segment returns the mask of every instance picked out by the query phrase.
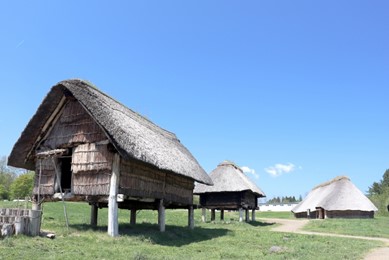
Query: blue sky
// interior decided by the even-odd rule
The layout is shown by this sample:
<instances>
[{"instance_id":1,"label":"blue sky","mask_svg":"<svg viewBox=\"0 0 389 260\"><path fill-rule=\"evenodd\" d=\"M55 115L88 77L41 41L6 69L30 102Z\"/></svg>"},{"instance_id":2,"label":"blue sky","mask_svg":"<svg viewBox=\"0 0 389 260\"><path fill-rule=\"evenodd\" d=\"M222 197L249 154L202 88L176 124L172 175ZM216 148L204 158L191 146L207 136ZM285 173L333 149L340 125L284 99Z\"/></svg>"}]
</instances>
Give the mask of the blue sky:
<instances>
[{"instance_id":1,"label":"blue sky","mask_svg":"<svg viewBox=\"0 0 389 260\"><path fill-rule=\"evenodd\" d=\"M347 175L364 192L375 181L379 181L389 165L389 124L387 108L389 92L389 3L384 1L100 1L4 1L0 3L0 83L1 87L0 118L0 155L8 155L20 134L53 84L65 79L80 78L91 81L103 91L162 127L175 133L181 141L192 153L207 172L211 171L223 160L231 160L246 169L250 177L269 196L304 196L313 186L340 175Z\"/></svg>"}]
</instances>

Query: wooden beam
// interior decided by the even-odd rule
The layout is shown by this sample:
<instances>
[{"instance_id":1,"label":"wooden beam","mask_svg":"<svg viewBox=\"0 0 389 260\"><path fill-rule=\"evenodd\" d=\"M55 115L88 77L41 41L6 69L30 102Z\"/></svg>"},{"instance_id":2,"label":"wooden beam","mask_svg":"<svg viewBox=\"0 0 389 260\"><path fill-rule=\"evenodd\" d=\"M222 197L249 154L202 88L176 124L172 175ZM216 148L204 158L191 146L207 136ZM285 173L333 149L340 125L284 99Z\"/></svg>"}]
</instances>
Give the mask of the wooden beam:
<instances>
[{"instance_id":1,"label":"wooden beam","mask_svg":"<svg viewBox=\"0 0 389 260\"><path fill-rule=\"evenodd\" d=\"M188 226L192 231L194 228L194 211L193 206L189 206L188 213Z\"/></svg>"},{"instance_id":2,"label":"wooden beam","mask_svg":"<svg viewBox=\"0 0 389 260\"><path fill-rule=\"evenodd\" d=\"M211 221L215 221L215 209L211 209Z\"/></svg>"},{"instance_id":3,"label":"wooden beam","mask_svg":"<svg viewBox=\"0 0 389 260\"><path fill-rule=\"evenodd\" d=\"M120 169L120 155L117 153L115 153L113 161L111 178L110 183L110 187L108 203L108 235L114 237L118 236L118 209L117 196L119 187Z\"/></svg>"},{"instance_id":4,"label":"wooden beam","mask_svg":"<svg viewBox=\"0 0 389 260\"><path fill-rule=\"evenodd\" d=\"M136 223L136 214L137 210L134 208L133 208L129 211L131 212L130 215L130 223L131 225L135 225Z\"/></svg>"},{"instance_id":5,"label":"wooden beam","mask_svg":"<svg viewBox=\"0 0 389 260\"><path fill-rule=\"evenodd\" d=\"M252 209L252 221L256 221L256 216L255 209Z\"/></svg>"},{"instance_id":6,"label":"wooden beam","mask_svg":"<svg viewBox=\"0 0 389 260\"><path fill-rule=\"evenodd\" d=\"M249 216L249 209L245 209L245 221L248 222L250 221Z\"/></svg>"},{"instance_id":7,"label":"wooden beam","mask_svg":"<svg viewBox=\"0 0 389 260\"><path fill-rule=\"evenodd\" d=\"M161 232L165 232L165 208L163 199L162 198L159 202L158 217L158 223L160 231Z\"/></svg>"},{"instance_id":8,"label":"wooden beam","mask_svg":"<svg viewBox=\"0 0 389 260\"><path fill-rule=\"evenodd\" d=\"M91 207L91 216L90 223L93 228L97 227L98 217L98 208L96 204L92 204Z\"/></svg>"},{"instance_id":9,"label":"wooden beam","mask_svg":"<svg viewBox=\"0 0 389 260\"><path fill-rule=\"evenodd\" d=\"M224 209L221 209L220 216L220 220L223 221L224 221Z\"/></svg>"}]
</instances>

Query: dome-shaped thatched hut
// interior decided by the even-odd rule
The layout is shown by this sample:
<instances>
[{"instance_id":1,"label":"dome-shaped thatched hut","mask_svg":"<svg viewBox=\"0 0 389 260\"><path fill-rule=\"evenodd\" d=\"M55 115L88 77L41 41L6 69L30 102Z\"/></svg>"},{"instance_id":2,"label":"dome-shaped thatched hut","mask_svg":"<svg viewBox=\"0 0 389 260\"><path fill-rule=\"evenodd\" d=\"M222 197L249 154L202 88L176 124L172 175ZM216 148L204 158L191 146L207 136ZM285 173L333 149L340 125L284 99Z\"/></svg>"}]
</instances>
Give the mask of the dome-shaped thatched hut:
<instances>
[{"instance_id":1,"label":"dome-shaped thatched hut","mask_svg":"<svg viewBox=\"0 0 389 260\"><path fill-rule=\"evenodd\" d=\"M212 215L211 220L215 220L215 210L221 210L221 219L224 219L224 210L240 210L240 221L242 221L242 213L244 209L246 212L246 221L249 221L249 210L252 210L252 220L255 220L255 210L258 209L258 198L265 197L264 192L259 188L243 173L242 169L232 162L228 161L224 161L217 166L217 168L212 171L209 176L210 176L214 184L213 186L208 186L197 182L195 186L194 194L200 195L200 205L203 209L203 221L205 221L205 209L211 209Z\"/></svg>"},{"instance_id":2,"label":"dome-shaped thatched hut","mask_svg":"<svg viewBox=\"0 0 389 260\"><path fill-rule=\"evenodd\" d=\"M113 236L118 235L117 207L131 210L131 222L135 223L136 209L155 209L159 211L160 230L164 231L164 208L188 208L191 221L189 225L193 226L193 190L195 181L205 184L212 184L212 181L189 151L183 146L174 134L159 127L100 91L88 82L80 80L65 80L52 87L16 143L9 158L9 165L35 171L36 175L33 194L36 208L44 200L49 201L59 197L70 200L87 201L92 206L91 223L96 225L98 208L109 207L108 233Z\"/></svg>"},{"instance_id":3,"label":"dome-shaped thatched hut","mask_svg":"<svg viewBox=\"0 0 389 260\"><path fill-rule=\"evenodd\" d=\"M292 210L296 218L317 218L321 219L326 218L373 218L375 211L379 210L375 206L351 181L348 177L343 176L339 176L329 181L321 184L317 186L297 205Z\"/></svg>"}]
</instances>

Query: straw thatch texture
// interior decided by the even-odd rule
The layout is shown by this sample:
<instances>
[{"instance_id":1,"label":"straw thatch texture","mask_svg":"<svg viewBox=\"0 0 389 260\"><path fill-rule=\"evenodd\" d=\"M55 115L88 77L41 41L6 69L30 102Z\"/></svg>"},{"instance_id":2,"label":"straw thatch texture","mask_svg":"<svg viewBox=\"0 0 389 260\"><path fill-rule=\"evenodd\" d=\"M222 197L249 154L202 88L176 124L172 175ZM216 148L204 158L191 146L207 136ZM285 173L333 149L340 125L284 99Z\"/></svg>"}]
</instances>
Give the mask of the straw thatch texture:
<instances>
[{"instance_id":1,"label":"straw thatch texture","mask_svg":"<svg viewBox=\"0 0 389 260\"><path fill-rule=\"evenodd\" d=\"M107 139L104 133L99 126L93 119L85 110L77 100L73 99L69 99L66 103L60 116L50 133L44 142L42 147L47 147L50 149L54 149L58 147L70 146L74 144L85 143L92 143Z\"/></svg>"},{"instance_id":2,"label":"straw thatch texture","mask_svg":"<svg viewBox=\"0 0 389 260\"><path fill-rule=\"evenodd\" d=\"M49 195L55 194L54 193L54 191L56 176L54 165L52 162L51 158L46 158L48 159L41 159L36 162L34 186L33 191L34 194ZM40 182L40 187L38 190L39 184L39 180Z\"/></svg>"},{"instance_id":3,"label":"straw thatch texture","mask_svg":"<svg viewBox=\"0 0 389 260\"><path fill-rule=\"evenodd\" d=\"M168 172L162 171L158 169L152 168L143 163L135 161L131 161L121 160L121 174L119 188L119 193L134 197L152 198L163 199L167 201L173 201L186 204L191 204L193 199L193 189L194 185L191 179Z\"/></svg>"},{"instance_id":4,"label":"straw thatch texture","mask_svg":"<svg viewBox=\"0 0 389 260\"><path fill-rule=\"evenodd\" d=\"M77 143L92 142L108 139L115 148L126 161L135 159L162 170L171 172L205 184L212 184L212 181L188 150L183 146L174 134L162 129L143 117L98 90L87 82L80 80L67 80L59 83L53 87L41 104L36 113L30 121L12 150L8 163L12 166L34 170L35 166L34 151L41 148L43 142L47 149L56 149L60 146ZM85 129L74 136L74 129ZM80 112L80 105L90 117L85 117L86 113ZM59 140L50 138L59 135ZM59 117L58 115L69 115L69 117ZM60 122L55 124L56 120Z\"/></svg>"},{"instance_id":5,"label":"straw thatch texture","mask_svg":"<svg viewBox=\"0 0 389 260\"><path fill-rule=\"evenodd\" d=\"M73 175L73 194L78 195L109 195L110 180L111 172L106 170L102 170L100 171L86 171L77 173Z\"/></svg>"},{"instance_id":6,"label":"straw thatch texture","mask_svg":"<svg viewBox=\"0 0 389 260\"><path fill-rule=\"evenodd\" d=\"M80 172L97 171L104 171L111 172L113 159L113 153L108 150L107 144L87 143L88 144L79 145L75 147L72 158L72 172L76 174Z\"/></svg>"},{"instance_id":7,"label":"straw thatch texture","mask_svg":"<svg viewBox=\"0 0 389 260\"><path fill-rule=\"evenodd\" d=\"M328 182L326 182L315 187L307 196L304 200L297 205L292 210L296 217L306 217L308 209L314 217L317 210L322 209L326 212L326 217L348 217L355 216L355 217L374 214L377 209L374 205L351 181L348 177L343 176L339 176ZM371 212L365 214L361 212Z\"/></svg>"},{"instance_id":8,"label":"straw thatch texture","mask_svg":"<svg viewBox=\"0 0 389 260\"><path fill-rule=\"evenodd\" d=\"M209 186L197 183L196 184L194 191L195 194L211 193L220 192L233 192L250 191L260 197L265 197L264 192L251 181L248 178L238 166L233 163L228 161L223 161L225 162L220 163L217 168L212 171L209 176L210 176L214 184L213 186Z\"/></svg>"},{"instance_id":9,"label":"straw thatch texture","mask_svg":"<svg viewBox=\"0 0 389 260\"><path fill-rule=\"evenodd\" d=\"M72 157L72 164L71 166L73 174L73 193L77 195L109 195L110 177L112 169L113 153L109 151L108 146L105 142L101 143L90 143L79 145L75 148Z\"/></svg>"}]
</instances>

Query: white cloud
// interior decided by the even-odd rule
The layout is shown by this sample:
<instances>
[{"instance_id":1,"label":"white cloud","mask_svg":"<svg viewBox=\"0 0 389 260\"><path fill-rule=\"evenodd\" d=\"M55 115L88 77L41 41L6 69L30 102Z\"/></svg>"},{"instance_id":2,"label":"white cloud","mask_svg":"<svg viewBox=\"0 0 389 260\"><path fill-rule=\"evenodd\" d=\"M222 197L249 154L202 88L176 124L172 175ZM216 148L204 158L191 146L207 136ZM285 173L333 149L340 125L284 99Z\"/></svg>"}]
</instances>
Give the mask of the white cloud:
<instances>
[{"instance_id":1,"label":"white cloud","mask_svg":"<svg viewBox=\"0 0 389 260\"><path fill-rule=\"evenodd\" d=\"M259 179L259 176L254 169L252 169L246 166L245 166L241 167L241 168L244 173L254 175L252 176L256 179Z\"/></svg>"},{"instance_id":2,"label":"white cloud","mask_svg":"<svg viewBox=\"0 0 389 260\"><path fill-rule=\"evenodd\" d=\"M290 163L286 164L276 164L273 166L272 166L265 168L265 171L271 175L271 176L276 177L277 177L285 173L289 173L294 171L296 168L296 166L294 164Z\"/></svg>"}]
</instances>

